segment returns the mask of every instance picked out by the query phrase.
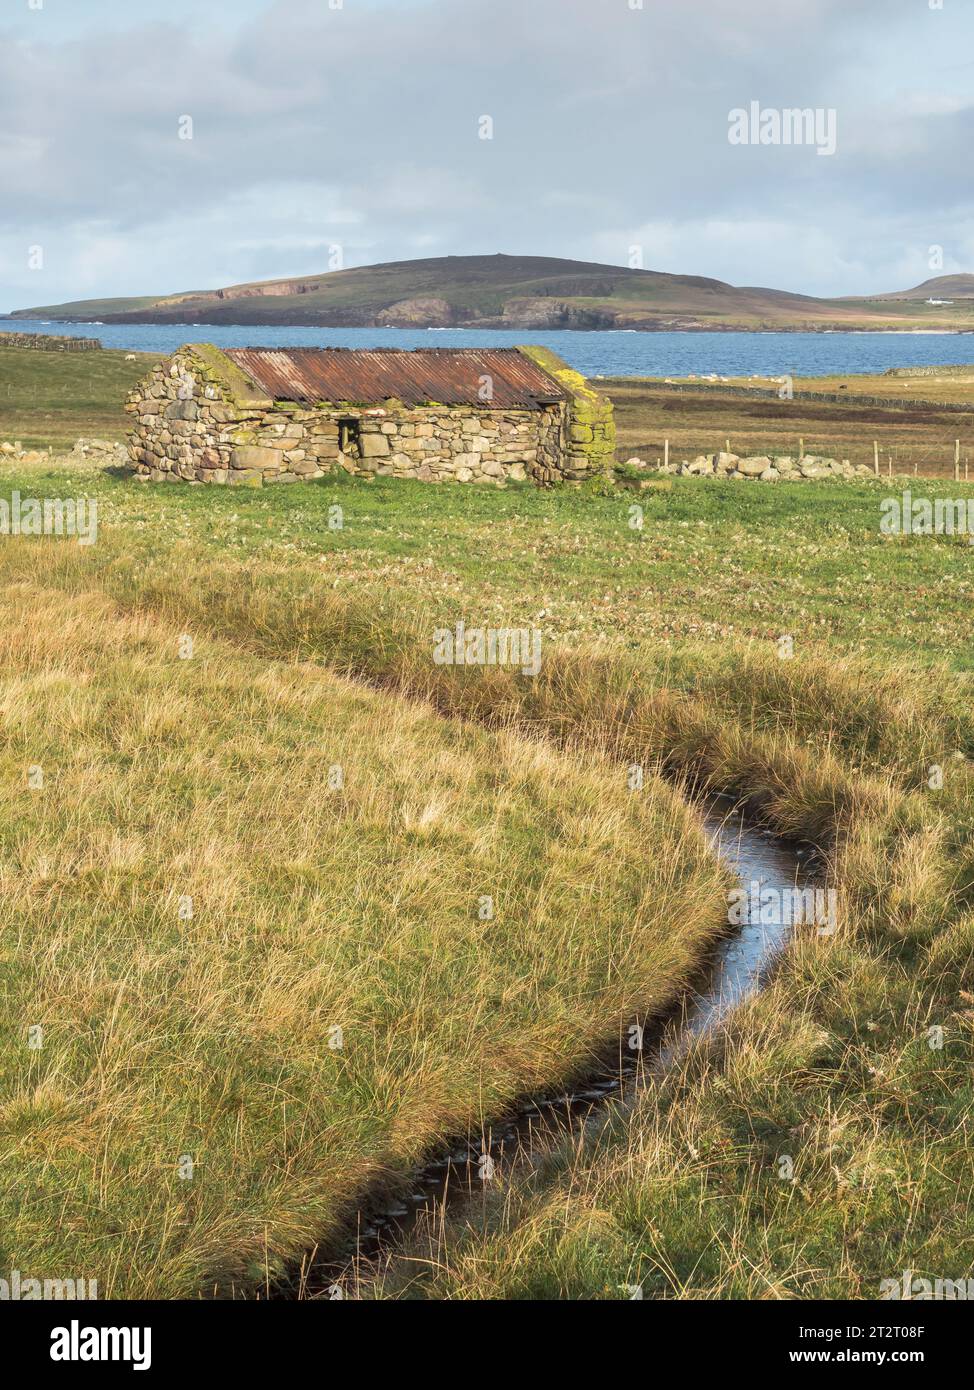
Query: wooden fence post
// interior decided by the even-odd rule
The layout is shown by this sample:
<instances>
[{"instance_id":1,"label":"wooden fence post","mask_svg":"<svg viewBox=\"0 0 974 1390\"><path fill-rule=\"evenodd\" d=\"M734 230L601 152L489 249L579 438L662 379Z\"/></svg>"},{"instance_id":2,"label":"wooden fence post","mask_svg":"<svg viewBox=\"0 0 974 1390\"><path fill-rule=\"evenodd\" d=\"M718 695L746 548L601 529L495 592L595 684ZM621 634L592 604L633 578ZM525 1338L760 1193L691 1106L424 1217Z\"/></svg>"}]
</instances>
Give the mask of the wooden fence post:
<instances>
[{"instance_id":1,"label":"wooden fence post","mask_svg":"<svg viewBox=\"0 0 974 1390\"><path fill-rule=\"evenodd\" d=\"M956 481L960 481L960 440L956 440L955 445L954 476Z\"/></svg>"},{"instance_id":2,"label":"wooden fence post","mask_svg":"<svg viewBox=\"0 0 974 1390\"><path fill-rule=\"evenodd\" d=\"M875 476L879 476L880 472L879 459L879 445L878 441L874 441L874 472Z\"/></svg>"}]
</instances>

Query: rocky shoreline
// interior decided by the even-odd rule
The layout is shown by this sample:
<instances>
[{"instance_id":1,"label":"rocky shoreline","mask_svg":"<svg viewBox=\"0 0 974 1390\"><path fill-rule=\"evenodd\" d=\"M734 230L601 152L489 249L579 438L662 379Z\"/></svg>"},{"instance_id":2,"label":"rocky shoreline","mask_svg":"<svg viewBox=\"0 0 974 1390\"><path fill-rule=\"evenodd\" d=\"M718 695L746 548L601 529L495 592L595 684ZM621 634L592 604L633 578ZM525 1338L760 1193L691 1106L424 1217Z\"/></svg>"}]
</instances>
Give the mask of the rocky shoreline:
<instances>
[{"instance_id":1,"label":"rocky shoreline","mask_svg":"<svg viewBox=\"0 0 974 1390\"><path fill-rule=\"evenodd\" d=\"M59 315L57 323L98 326L146 325L150 326L203 325L214 327L277 328L363 328L417 330L440 328L475 331L579 331L608 333L631 332L641 333L774 334L828 335L833 334L921 336L970 336L974 329L950 327L900 328L892 326L850 326L844 323L751 325L707 322L676 316L649 322L601 318L596 312L572 313L560 319L545 315L442 320L440 314L422 321L409 315L396 316L393 307L365 315L353 312L324 315L283 314L272 319L248 318L243 322L231 313L199 311L187 314L160 312L152 314L135 312L106 315L97 321L87 316ZM23 310L0 316L0 321L35 320L33 311Z\"/></svg>"}]
</instances>

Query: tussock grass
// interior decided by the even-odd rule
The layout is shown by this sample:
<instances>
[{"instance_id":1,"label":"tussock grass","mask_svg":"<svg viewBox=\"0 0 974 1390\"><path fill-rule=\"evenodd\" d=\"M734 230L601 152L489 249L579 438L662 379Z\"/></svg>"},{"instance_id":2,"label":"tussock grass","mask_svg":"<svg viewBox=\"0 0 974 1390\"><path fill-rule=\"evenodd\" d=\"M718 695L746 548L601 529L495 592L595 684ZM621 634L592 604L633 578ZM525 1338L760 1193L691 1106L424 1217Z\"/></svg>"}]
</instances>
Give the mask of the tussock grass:
<instances>
[{"instance_id":1,"label":"tussock grass","mask_svg":"<svg viewBox=\"0 0 974 1390\"><path fill-rule=\"evenodd\" d=\"M0 1265L40 1277L96 1277L101 1296L191 1296L215 1284L250 1288L334 1230L362 1186L402 1174L437 1140L495 1116L515 1097L576 1073L636 1013L665 1006L682 987L719 928L724 877L693 814L661 783L632 798L613 767L499 730L448 725L428 705L358 688L308 665L270 661L198 634L192 659L179 659L182 630L148 613L122 613L102 591L46 588L7 581L0 594L0 670L3 997L0 1087ZM493 920L477 916L482 895L494 897ZM342 767L343 788L328 791L329 768ZM178 1176L184 1154L196 1164L191 1182ZM42 1047L28 1046L33 1026L43 1027Z\"/></svg>"},{"instance_id":2,"label":"tussock grass","mask_svg":"<svg viewBox=\"0 0 974 1390\"><path fill-rule=\"evenodd\" d=\"M700 1043L629 1111L617 1112L583 1141L569 1141L527 1176L499 1182L482 1207L432 1223L363 1292L381 1297L486 1298L619 1298L638 1285L647 1297L878 1297L882 1281L909 1269L931 1277L967 1277L974 1255L969 1216L973 1194L970 1002L974 949L969 903L974 885L970 764L953 756L971 748L971 718L962 681L932 683L902 667L869 671L858 660L779 662L758 648L700 649L648 663L611 650L554 650L534 682L503 671L432 667L427 618L353 604L313 585L301 595L252 578L221 596L206 578L155 574L111 579L149 608L212 626L265 655L292 649L362 678L430 700L447 715L518 728L562 745L663 768L697 785L734 793L776 830L818 844L841 891L841 921L833 939L800 931L766 992L737 1012L716 1038ZM944 788L934 793L922 776L930 761L944 766ZM932 1028L943 1028L943 1047L930 1047Z\"/></svg>"},{"instance_id":3,"label":"tussock grass","mask_svg":"<svg viewBox=\"0 0 974 1390\"><path fill-rule=\"evenodd\" d=\"M698 1045L629 1112L541 1163L533 1175L490 1192L482 1214L449 1221L395 1259L376 1291L384 1297L621 1297L637 1282L649 1297L876 1297L880 1281L903 1270L960 1278L971 1271L971 974L974 957L974 828L970 759L974 738L967 681L944 666L925 672L860 654L832 658L819 646L783 663L767 643L684 644L627 652L618 642L574 648L550 643L536 681L505 671L433 667L432 630L445 616L441 594L428 604L421 572L413 575L411 600L371 588L359 601L298 556L285 563L188 549L180 534L155 539L151 552L123 528L91 552L12 545L0 552L0 576L13 583L32 571L63 595L98 588L136 620L191 633L263 668L304 661L371 685L374 699L405 696L449 717L456 739L515 738L575 762L597 760L620 788L627 762L675 775L692 787L729 792L776 830L818 844L841 891L843 915L834 938L799 933L768 990L737 1013L718 1037ZM540 1077L552 1078L554 1056L529 1051ZM927 786L931 763L944 768L943 790ZM795 1161L794 1182L778 1176L783 1155ZM927 1046L933 1026L944 1028L944 1048ZM903 622L906 642L917 624L915 612Z\"/></svg>"},{"instance_id":4,"label":"tussock grass","mask_svg":"<svg viewBox=\"0 0 974 1390\"><path fill-rule=\"evenodd\" d=\"M443 615L423 605L421 585L409 605L400 596L351 598L309 566L280 570L225 559L201 561L186 571L177 546L159 551L154 562L115 537L92 553L10 546L0 557L0 574L19 575L38 563L48 582L70 588L95 582L128 607L157 614L169 623L229 640L264 658L312 660L348 677L429 702L445 715L503 728L515 723L524 734L677 775L689 785L736 796L780 833L825 847L854 819L884 806L889 787L907 791L924 787L932 765L947 768L947 797L962 801L971 787L967 758L974 754L974 721L965 677L943 670L935 674L843 656L831 659L820 653L784 662L765 643L694 644L629 653L612 644L545 645L540 675L530 679L509 668L436 666L432 659L434 632ZM926 801L933 815L945 803L942 796Z\"/></svg>"},{"instance_id":5,"label":"tussock grass","mask_svg":"<svg viewBox=\"0 0 974 1390\"><path fill-rule=\"evenodd\" d=\"M887 1278L900 1286L904 1269L926 1278L967 1279L974 1264L972 1119L974 1115L974 917L963 902L970 889L970 776L959 770L937 813L921 792L874 787L870 805L850 794L851 815L832 842L830 872L843 888L842 926L833 938L798 932L766 990L738 1009L717 1036L696 1043L670 1071L578 1141L563 1144L529 1171L496 1183L483 1204L427 1224L359 1294L382 1298L627 1298L638 1288L644 1298L879 1298ZM955 855L959 837L966 845L965 861Z\"/></svg>"},{"instance_id":6,"label":"tussock grass","mask_svg":"<svg viewBox=\"0 0 974 1390\"><path fill-rule=\"evenodd\" d=\"M615 1109L584 1134L542 1157L531 1170L494 1183L483 1204L428 1223L359 1294L382 1298L627 1298L638 1288L646 1298L878 1298L884 1278L900 1281L904 1269L929 1278L967 1278L974 1262L972 1121L974 1046L974 919L958 890L959 867L952 850L960 816L970 808L970 778L960 773L937 815L920 792L874 787L871 805L849 797L854 809L831 851L831 872L844 889L842 926L833 938L799 930L766 989L737 1010L717 1036L699 1041L625 1109Z\"/></svg>"}]
</instances>

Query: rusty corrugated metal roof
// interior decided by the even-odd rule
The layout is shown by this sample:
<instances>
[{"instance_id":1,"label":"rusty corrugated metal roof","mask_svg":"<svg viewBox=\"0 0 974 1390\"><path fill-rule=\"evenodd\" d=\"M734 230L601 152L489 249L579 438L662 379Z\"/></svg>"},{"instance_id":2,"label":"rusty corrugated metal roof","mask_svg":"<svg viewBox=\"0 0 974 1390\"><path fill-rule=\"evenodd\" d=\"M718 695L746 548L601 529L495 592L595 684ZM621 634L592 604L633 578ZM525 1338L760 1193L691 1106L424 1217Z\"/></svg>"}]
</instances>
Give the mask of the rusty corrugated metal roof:
<instances>
[{"instance_id":1,"label":"rusty corrugated metal roof","mask_svg":"<svg viewBox=\"0 0 974 1390\"><path fill-rule=\"evenodd\" d=\"M274 399L304 403L335 402L376 405L393 398L411 406L434 402L445 405L471 405L482 408L536 407L542 403L566 399L568 395L557 381L518 349L371 349L304 348L282 349L226 349L226 355ZM485 380L489 378L489 397L485 395Z\"/></svg>"}]
</instances>

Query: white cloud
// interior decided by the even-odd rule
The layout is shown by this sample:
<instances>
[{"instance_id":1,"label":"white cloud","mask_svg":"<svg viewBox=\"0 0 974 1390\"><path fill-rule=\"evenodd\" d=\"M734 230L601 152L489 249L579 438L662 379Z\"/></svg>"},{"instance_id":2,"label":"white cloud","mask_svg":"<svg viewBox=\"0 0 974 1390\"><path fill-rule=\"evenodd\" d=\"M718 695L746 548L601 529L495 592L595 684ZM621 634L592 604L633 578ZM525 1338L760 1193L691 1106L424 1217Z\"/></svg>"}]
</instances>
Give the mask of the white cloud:
<instances>
[{"instance_id":1,"label":"white cloud","mask_svg":"<svg viewBox=\"0 0 974 1390\"><path fill-rule=\"evenodd\" d=\"M817 293L893 288L888 278L934 240L964 248L970 244L970 196L965 178L973 118L957 70L958 40L974 36L974 17L940 23L906 0L795 0L696 0L692 6L647 1L642 12L599 0L493 0L489 7L463 0L358 0L334 11L319 0L210 0L206 7L167 0L101 0L67 22L16 26L20 41L0 43L0 243L6 255L0 293L10 306L92 294L159 292L325 269L322 248L341 241L349 264L427 252L502 250L625 261L630 244L645 239L647 266ZM735 149L727 143L727 113L755 98L766 105L836 107L840 149L834 159L808 159L803 149ZM39 242L49 249L44 276L26 272L26 247ZM485 113L495 118L495 139L478 140L477 121ZM193 116L194 140L178 139L179 116Z\"/></svg>"}]
</instances>

